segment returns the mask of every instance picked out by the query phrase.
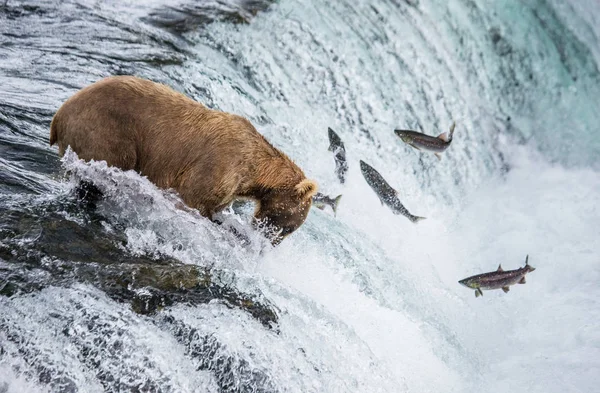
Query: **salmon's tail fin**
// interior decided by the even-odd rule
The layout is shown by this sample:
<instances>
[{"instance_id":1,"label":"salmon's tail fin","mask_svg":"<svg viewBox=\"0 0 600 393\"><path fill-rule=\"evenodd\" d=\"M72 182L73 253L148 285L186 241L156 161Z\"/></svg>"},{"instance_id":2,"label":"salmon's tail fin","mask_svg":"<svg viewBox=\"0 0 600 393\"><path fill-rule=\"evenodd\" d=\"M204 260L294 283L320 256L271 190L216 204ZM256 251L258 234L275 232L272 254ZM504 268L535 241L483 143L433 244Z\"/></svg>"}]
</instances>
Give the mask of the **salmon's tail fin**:
<instances>
[{"instance_id":1,"label":"salmon's tail fin","mask_svg":"<svg viewBox=\"0 0 600 393\"><path fill-rule=\"evenodd\" d=\"M426 217L413 216L412 215L411 220L414 223L418 223L418 222L426 219Z\"/></svg>"},{"instance_id":2,"label":"salmon's tail fin","mask_svg":"<svg viewBox=\"0 0 600 393\"><path fill-rule=\"evenodd\" d=\"M449 130L448 137L449 141L452 141L456 123L454 120L453 123L450 128Z\"/></svg>"},{"instance_id":3,"label":"salmon's tail fin","mask_svg":"<svg viewBox=\"0 0 600 393\"><path fill-rule=\"evenodd\" d=\"M342 197L342 194L339 194L334 200L334 202L332 207L334 214L335 217L337 213L337 209L340 201Z\"/></svg>"},{"instance_id":4,"label":"salmon's tail fin","mask_svg":"<svg viewBox=\"0 0 600 393\"><path fill-rule=\"evenodd\" d=\"M531 272L537 269L535 268L530 265L529 266L528 259L528 254L526 257L526 262L525 260L526 268L527 266L529 272Z\"/></svg>"}]
</instances>

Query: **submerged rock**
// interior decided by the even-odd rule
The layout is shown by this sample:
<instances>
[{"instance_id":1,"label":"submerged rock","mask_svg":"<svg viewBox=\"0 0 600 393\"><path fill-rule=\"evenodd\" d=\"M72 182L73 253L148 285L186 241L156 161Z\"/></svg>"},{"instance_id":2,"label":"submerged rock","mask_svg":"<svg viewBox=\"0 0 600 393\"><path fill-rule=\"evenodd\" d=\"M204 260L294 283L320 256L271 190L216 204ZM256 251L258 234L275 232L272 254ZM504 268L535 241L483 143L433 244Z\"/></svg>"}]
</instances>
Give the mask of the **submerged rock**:
<instances>
[{"instance_id":1,"label":"submerged rock","mask_svg":"<svg viewBox=\"0 0 600 393\"><path fill-rule=\"evenodd\" d=\"M117 230L108 231L99 217L86 213L86 217L67 218L69 211L78 212L77 204L49 205L16 210L14 206L9 211L0 206L0 213L4 218L0 230L0 295L11 297L24 293L34 292L49 286L69 286L75 283L90 284L102 290L113 300L129 303L134 311L140 314L153 314L176 303L197 304L219 301L229 307L236 307L248 312L265 326L269 327L278 320L275 312L252 297L217 282L213 278L215 273L203 267L184 264L174 258L162 256L157 258L130 254L124 249L125 237Z\"/></svg>"},{"instance_id":2,"label":"submerged rock","mask_svg":"<svg viewBox=\"0 0 600 393\"><path fill-rule=\"evenodd\" d=\"M176 7L170 6L164 6L153 11L144 19L148 22L156 26L170 31L174 33L182 33L194 30L204 25L217 21L223 21L237 24L248 23L258 12L265 11L275 0L228 0L221 2L206 2L202 1L189 4L182 4Z\"/></svg>"}]
</instances>

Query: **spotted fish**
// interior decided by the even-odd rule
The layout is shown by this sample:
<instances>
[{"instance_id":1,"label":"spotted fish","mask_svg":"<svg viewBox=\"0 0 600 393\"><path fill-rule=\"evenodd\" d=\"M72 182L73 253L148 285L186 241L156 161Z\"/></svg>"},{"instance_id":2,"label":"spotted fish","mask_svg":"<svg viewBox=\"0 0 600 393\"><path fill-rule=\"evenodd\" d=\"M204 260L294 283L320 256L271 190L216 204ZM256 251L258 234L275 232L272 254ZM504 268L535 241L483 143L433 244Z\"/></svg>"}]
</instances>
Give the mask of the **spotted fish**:
<instances>
[{"instance_id":1,"label":"spotted fish","mask_svg":"<svg viewBox=\"0 0 600 393\"><path fill-rule=\"evenodd\" d=\"M387 205L394 213L403 215L411 221L415 223L426 218L412 215L401 202L399 199L397 191L391 187L383 177L372 167L360 159L360 165L362 173L366 181L378 196L382 204L383 205Z\"/></svg>"},{"instance_id":2,"label":"spotted fish","mask_svg":"<svg viewBox=\"0 0 600 393\"><path fill-rule=\"evenodd\" d=\"M337 210L337 208L341 199L342 195L338 195L337 197L333 198L321 193L317 192L312 198L312 202L314 206L322 210L327 206L331 207L333 211L335 217Z\"/></svg>"},{"instance_id":3,"label":"spotted fish","mask_svg":"<svg viewBox=\"0 0 600 393\"><path fill-rule=\"evenodd\" d=\"M441 160L441 155L451 144L455 127L455 121L452 125L448 133L444 132L437 137L433 137L419 132L408 130L400 130L398 129L393 132L404 142L418 150L434 152L437 158Z\"/></svg>"},{"instance_id":4,"label":"spotted fish","mask_svg":"<svg viewBox=\"0 0 600 393\"><path fill-rule=\"evenodd\" d=\"M346 152L345 147L341 139L334 130L328 127L328 135L330 143L328 150L333 152L336 167L335 172L339 180L342 185L345 181L345 176L348 169L348 164L346 158Z\"/></svg>"},{"instance_id":5,"label":"spotted fish","mask_svg":"<svg viewBox=\"0 0 600 393\"><path fill-rule=\"evenodd\" d=\"M502 289L505 293L509 292L509 286L516 284L526 284L525 276L526 274L535 270L536 269L528 264L528 255L527 255L524 267L513 270L504 271L500 264L496 271L472 276L459 281L459 284L471 289L475 289L475 297L483 296L482 290Z\"/></svg>"}]
</instances>

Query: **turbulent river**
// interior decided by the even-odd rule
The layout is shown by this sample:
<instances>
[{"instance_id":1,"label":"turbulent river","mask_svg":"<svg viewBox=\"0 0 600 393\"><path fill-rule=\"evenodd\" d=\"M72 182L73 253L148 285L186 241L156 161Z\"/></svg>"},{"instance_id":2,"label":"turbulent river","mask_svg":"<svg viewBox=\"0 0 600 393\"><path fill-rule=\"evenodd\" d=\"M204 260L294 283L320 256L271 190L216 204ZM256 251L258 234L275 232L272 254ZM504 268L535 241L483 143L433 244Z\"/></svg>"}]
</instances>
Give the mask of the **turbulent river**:
<instances>
[{"instance_id":1,"label":"turbulent river","mask_svg":"<svg viewBox=\"0 0 600 393\"><path fill-rule=\"evenodd\" d=\"M594 0L412 0L334 1L316 0L138 1L47 0L0 2L0 393L45 392L595 392L600 384L600 4ZM210 107L246 116L274 145L285 151L328 196L343 195L336 217L328 210L312 209L305 224L276 248L268 248L258 237L243 245L228 231L191 212L176 209L177 195L156 188L146 178L97 163L85 164L69 153L62 160L48 142L51 117L75 91L108 75L130 74L162 82ZM481 272L522 267L527 254L536 271L509 292L487 291L479 298L456 281ZM369 162L394 186L411 213L428 218L416 224L382 206L362 176L358 160ZM408 147L392 132L396 128L413 129L437 136L455 122L454 141L441 160ZM349 166L346 184L338 183L326 128L333 128L345 143ZM95 210L82 206L73 192L79 179L91 181L106 194ZM247 209L225 211L223 220L242 229L248 227Z\"/></svg>"}]
</instances>

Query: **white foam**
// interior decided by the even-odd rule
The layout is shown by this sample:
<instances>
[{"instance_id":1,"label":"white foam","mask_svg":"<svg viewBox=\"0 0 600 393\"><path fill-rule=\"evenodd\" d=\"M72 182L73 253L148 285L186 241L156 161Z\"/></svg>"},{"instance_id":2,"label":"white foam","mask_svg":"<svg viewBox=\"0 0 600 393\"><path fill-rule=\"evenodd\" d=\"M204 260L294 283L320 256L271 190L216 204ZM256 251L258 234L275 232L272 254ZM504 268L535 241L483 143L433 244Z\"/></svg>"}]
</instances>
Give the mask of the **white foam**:
<instances>
[{"instance_id":1,"label":"white foam","mask_svg":"<svg viewBox=\"0 0 600 393\"><path fill-rule=\"evenodd\" d=\"M306 230L318 232L312 236L299 236L268 257L261 266L264 272L297 289L350 326L371 349L379 361L394 371L398 381L405 381L409 389L431 391L462 391L469 390L562 392L574 390L593 391L600 366L598 329L600 323L599 288L600 269L597 254L600 238L600 209L600 174L591 170L569 170L531 158L528 149L513 148L517 153L510 159L513 167L504 180L495 177L469 196L460 212L442 211L427 224L415 226L403 217L393 215L365 194L369 189L358 186L346 189L347 201L365 196L364 209L348 203L339 216L342 223L331 222L333 228L316 226L331 219L319 211ZM484 297L476 298L471 291L459 285L456 281L472 274L495 270L500 262L506 270L523 267L526 254L536 270L529 274L527 285L516 285L507 295L501 291L486 291ZM367 246L366 237L377 242ZM345 238L340 244L336 238L341 235Z\"/></svg>"}]
</instances>

